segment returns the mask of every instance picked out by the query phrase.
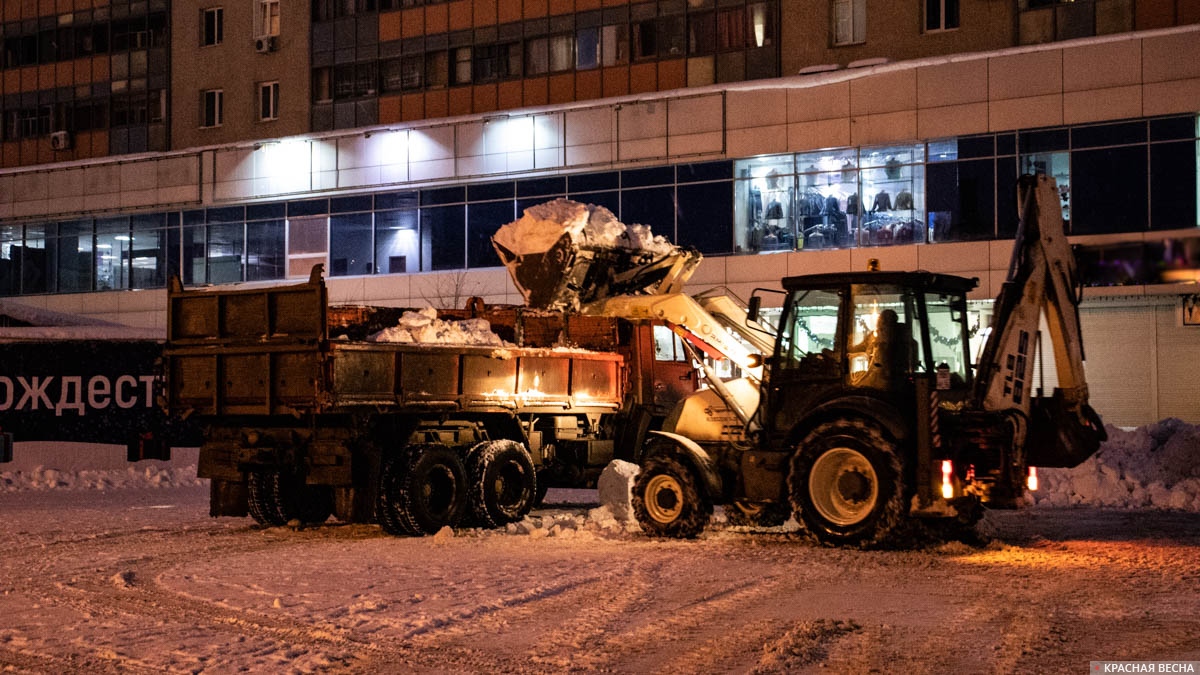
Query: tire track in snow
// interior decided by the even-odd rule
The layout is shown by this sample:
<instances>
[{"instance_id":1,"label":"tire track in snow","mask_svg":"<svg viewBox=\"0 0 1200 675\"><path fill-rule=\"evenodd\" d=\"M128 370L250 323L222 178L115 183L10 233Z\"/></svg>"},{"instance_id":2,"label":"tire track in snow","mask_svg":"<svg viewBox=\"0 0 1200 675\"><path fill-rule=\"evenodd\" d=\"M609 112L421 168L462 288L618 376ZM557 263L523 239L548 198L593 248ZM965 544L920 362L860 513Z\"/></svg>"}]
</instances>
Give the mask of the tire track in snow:
<instances>
[{"instance_id":1,"label":"tire track in snow","mask_svg":"<svg viewBox=\"0 0 1200 675\"><path fill-rule=\"evenodd\" d=\"M611 668L641 672L658 670L659 652L674 653L727 632L728 621L721 621L742 614L747 606L756 605L765 598L776 593L781 583L781 577L750 577L731 583L715 583L711 580L706 586L710 591L701 597L683 604L664 604L659 611L641 615L642 619L638 624L607 636L594 650L597 668ZM652 596L647 604L654 605Z\"/></svg>"},{"instance_id":2,"label":"tire track in snow","mask_svg":"<svg viewBox=\"0 0 1200 675\"><path fill-rule=\"evenodd\" d=\"M113 623L115 631L140 625L147 631L178 633L183 641L194 638L196 628L212 630L216 641L243 644L245 650L282 654L311 653L330 665L348 666L365 654L394 663L403 662L408 646L402 641L381 642L356 635L354 631L329 624L271 616L256 611L222 606L210 601L191 598L164 587L159 580L162 574L178 566L181 560L209 558L267 550L283 542L295 541L287 535L265 532L266 536L248 543L245 532L219 533L196 542L193 533L175 533L174 537L138 532L122 537L80 539L64 546L55 556L60 562L67 555L80 558L75 564L29 579L34 582L20 590L45 604L69 608L89 622L107 620ZM97 562L87 551L97 547L139 552L136 558L123 557ZM102 660L103 645L84 645L72 659ZM119 662L135 664L152 672L181 667L181 663L145 664L122 655ZM197 660L201 653L172 656ZM114 546L113 541L128 539Z\"/></svg>"},{"instance_id":3,"label":"tire track in snow","mask_svg":"<svg viewBox=\"0 0 1200 675\"><path fill-rule=\"evenodd\" d=\"M598 660L592 655L601 650L608 637L626 626L630 616L638 616L649 603L647 597L660 578L661 561L653 565L625 563L604 580L604 586L589 589L589 598L580 598L583 602L568 608L567 617L553 629L544 633L538 644L528 651L528 657L534 662L552 668L593 668ZM566 659L561 654L561 645L569 645L573 651Z\"/></svg>"}]
</instances>

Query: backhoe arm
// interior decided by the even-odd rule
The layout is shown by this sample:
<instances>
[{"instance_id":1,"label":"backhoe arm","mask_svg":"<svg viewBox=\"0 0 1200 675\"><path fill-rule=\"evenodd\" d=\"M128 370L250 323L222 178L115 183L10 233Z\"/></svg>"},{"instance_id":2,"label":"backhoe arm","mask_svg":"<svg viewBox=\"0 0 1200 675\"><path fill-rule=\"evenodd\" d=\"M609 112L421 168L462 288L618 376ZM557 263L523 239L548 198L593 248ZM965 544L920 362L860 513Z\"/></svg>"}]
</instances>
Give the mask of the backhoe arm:
<instances>
[{"instance_id":1,"label":"backhoe arm","mask_svg":"<svg viewBox=\"0 0 1200 675\"><path fill-rule=\"evenodd\" d=\"M985 411L1017 413L1013 416L1028 423L1028 434L1018 430L1017 446L1028 445L1032 454L1045 458L1041 466L1072 466L1093 453L1105 434L1094 411L1089 407L1078 306L1077 278L1073 256L1064 232L1055 180L1042 175L1021 177L1018 188L1021 218L1008 275L996 300L992 329L983 351L975 387L976 403ZM1040 317L1045 313L1059 385L1050 399L1034 398L1033 371Z\"/></svg>"}]
</instances>

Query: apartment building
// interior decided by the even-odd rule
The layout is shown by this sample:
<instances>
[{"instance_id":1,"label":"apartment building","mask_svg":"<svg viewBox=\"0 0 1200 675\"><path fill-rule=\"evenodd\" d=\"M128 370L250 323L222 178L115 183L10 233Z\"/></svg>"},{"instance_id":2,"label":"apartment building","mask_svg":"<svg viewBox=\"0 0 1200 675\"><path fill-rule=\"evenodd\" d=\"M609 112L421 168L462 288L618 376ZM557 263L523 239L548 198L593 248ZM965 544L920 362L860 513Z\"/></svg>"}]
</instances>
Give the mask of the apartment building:
<instances>
[{"instance_id":1,"label":"apartment building","mask_svg":"<svg viewBox=\"0 0 1200 675\"><path fill-rule=\"evenodd\" d=\"M175 2L172 9L171 139L175 149L302 134L309 130L310 79L308 73L310 16L306 3L293 0L206 0L202 2Z\"/></svg>"}]
</instances>

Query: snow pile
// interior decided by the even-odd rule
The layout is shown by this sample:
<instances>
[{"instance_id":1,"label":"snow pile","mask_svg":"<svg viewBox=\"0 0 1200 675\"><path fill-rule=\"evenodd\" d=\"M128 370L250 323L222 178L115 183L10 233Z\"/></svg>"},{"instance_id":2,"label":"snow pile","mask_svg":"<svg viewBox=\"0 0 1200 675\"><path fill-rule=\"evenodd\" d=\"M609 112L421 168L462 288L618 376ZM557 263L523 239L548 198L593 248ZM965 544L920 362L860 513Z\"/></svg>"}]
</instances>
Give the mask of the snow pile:
<instances>
[{"instance_id":1,"label":"snow pile","mask_svg":"<svg viewBox=\"0 0 1200 675\"><path fill-rule=\"evenodd\" d=\"M657 256L666 255L675 251L675 247L664 237L653 234L649 226L639 224L627 225L619 221L611 211L604 207L560 198L546 203L527 208L520 219L500 228L492 240L516 256L547 252L567 233L577 246L595 248L621 248L646 251Z\"/></svg>"},{"instance_id":2,"label":"snow pile","mask_svg":"<svg viewBox=\"0 0 1200 675\"><path fill-rule=\"evenodd\" d=\"M630 521L634 520L632 504L632 488L640 469L636 464L620 460L613 460L604 469L599 477L597 485L598 495L601 505L607 508L614 518L621 521Z\"/></svg>"},{"instance_id":3,"label":"snow pile","mask_svg":"<svg viewBox=\"0 0 1200 675\"><path fill-rule=\"evenodd\" d=\"M444 320L437 318L437 310L430 306L421 310L404 312L396 326L385 329L369 336L367 340L375 342L496 346L508 346L508 344L492 331L489 323L486 319Z\"/></svg>"},{"instance_id":4,"label":"snow pile","mask_svg":"<svg viewBox=\"0 0 1200 675\"><path fill-rule=\"evenodd\" d=\"M500 534L511 535L523 535L534 539L545 538L557 538L561 539L576 538L583 540L600 537L607 538L621 538L640 535L642 530L635 520L618 520L607 506L600 506L583 512L575 510L569 511L549 511L527 516L521 521L508 524L503 530L476 530L478 534L485 536Z\"/></svg>"},{"instance_id":5,"label":"snow pile","mask_svg":"<svg viewBox=\"0 0 1200 675\"><path fill-rule=\"evenodd\" d=\"M39 466L30 471L0 472L0 492L12 492L30 490L99 490L137 488L167 488L199 486L204 480L197 477L197 466L191 465L177 468L167 467L133 467L123 470L89 470L67 471Z\"/></svg>"},{"instance_id":6,"label":"snow pile","mask_svg":"<svg viewBox=\"0 0 1200 675\"><path fill-rule=\"evenodd\" d=\"M1108 426L1109 439L1092 458L1072 469L1044 469L1039 471L1040 489L1030 494L1036 506L1095 506L1168 509L1200 512L1200 426L1189 424L1177 419L1168 419L1157 423L1128 430Z\"/></svg>"}]
</instances>

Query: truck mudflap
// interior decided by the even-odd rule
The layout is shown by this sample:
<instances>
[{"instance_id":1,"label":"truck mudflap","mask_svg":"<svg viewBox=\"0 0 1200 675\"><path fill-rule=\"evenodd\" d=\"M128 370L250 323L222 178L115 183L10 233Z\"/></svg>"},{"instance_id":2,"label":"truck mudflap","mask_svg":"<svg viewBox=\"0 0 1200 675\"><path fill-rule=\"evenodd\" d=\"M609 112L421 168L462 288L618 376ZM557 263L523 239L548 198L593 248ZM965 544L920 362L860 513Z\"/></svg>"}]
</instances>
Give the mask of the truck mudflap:
<instances>
[{"instance_id":1,"label":"truck mudflap","mask_svg":"<svg viewBox=\"0 0 1200 675\"><path fill-rule=\"evenodd\" d=\"M1033 398L1026 451L1026 465L1047 468L1072 468L1089 459L1107 438L1107 433L1097 413L1086 403L1074 403L1057 388L1052 397Z\"/></svg>"},{"instance_id":2,"label":"truck mudflap","mask_svg":"<svg viewBox=\"0 0 1200 675\"><path fill-rule=\"evenodd\" d=\"M709 497L715 500L720 500L723 494L722 481L714 461L706 451L694 441L682 435L663 431L653 430L649 432L651 437L657 437L665 439L672 443L677 450L681 451L685 459L697 473Z\"/></svg>"}]
</instances>

